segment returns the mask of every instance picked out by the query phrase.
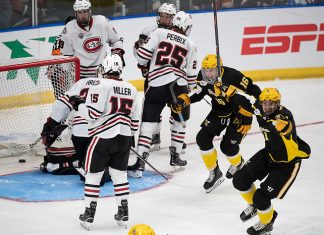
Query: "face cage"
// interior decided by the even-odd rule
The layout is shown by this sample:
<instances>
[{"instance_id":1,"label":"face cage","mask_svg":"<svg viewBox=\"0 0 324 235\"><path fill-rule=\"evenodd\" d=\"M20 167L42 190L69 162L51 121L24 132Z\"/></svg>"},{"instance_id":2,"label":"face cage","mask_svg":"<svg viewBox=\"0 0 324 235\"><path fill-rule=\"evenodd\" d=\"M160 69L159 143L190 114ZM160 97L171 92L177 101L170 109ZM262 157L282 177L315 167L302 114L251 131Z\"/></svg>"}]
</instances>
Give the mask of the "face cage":
<instances>
[{"instance_id":1,"label":"face cage","mask_svg":"<svg viewBox=\"0 0 324 235\"><path fill-rule=\"evenodd\" d=\"M203 80L207 82L209 84L215 84L216 81L217 83L218 72L217 68L205 69L201 68L203 69L201 69L202 75ZM211 70L215 71L214 73L216 73L211 75L213 76L207 76L206 74L206 70ZM210 71L210 73L212 73L214 72Z\"/></svg>"},{"instance_id":2,"label":"face cage","mask_svg":"<svg viewBox=\"0 0 324 235\"><path fill-rule=\"evenodd\" d=\"M89 26L90 21L92 13L91 8L87 10L88 11L89 15L88 14L88 19L85 19L81 21L79 18L77 12L79 11L75 11L75 15L78 23L80 26L85 27ZM82 11L86 11L86 10L82 10Z\"/></svg>"},{"instance_id":3,"label":"face cage","mask_svg":"<svg viewBox=\"0 0 324 235\"><path fill-rule=\"evenodd\" d=\"M279 107L280 103L280 101L264 100L265 101L261 101L261 106L264 113L266 117L272 116L271 115L275 112L276 112Z\"/></svg>"},{"instance_id":4,"label":"face cage","mask_svg":"<svg viewBox=\"0 0 324 235\"><path fill-rule=\"evenodd\" d=\"M160 28L164 28L169 29L172 27L172 22L174 17L175 16L164 12L159 12L158 13L156 19L158 27ZM164 14L165 14L171 17L170 23L169 25L163 24L161 24L160 19L161 18L160 15L161 13Z\"/></svg>"}]
</instances>

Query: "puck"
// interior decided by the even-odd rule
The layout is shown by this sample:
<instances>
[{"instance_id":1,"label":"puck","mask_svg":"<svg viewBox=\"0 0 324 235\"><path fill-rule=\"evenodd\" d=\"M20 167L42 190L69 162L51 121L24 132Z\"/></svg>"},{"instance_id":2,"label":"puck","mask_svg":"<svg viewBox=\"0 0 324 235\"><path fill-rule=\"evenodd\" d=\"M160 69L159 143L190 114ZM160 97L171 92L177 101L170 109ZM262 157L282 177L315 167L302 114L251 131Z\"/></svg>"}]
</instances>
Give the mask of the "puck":
<instances>
[{"instance_id":1,"label":"puck","mask_svg":"<svg viewBox=\"0 0 324 235\"><path fill-rule=\"evenodd\" d=\"M19 163L25 163L27 161L24 159L19 159Z\"/></svg>"}]
</instances>

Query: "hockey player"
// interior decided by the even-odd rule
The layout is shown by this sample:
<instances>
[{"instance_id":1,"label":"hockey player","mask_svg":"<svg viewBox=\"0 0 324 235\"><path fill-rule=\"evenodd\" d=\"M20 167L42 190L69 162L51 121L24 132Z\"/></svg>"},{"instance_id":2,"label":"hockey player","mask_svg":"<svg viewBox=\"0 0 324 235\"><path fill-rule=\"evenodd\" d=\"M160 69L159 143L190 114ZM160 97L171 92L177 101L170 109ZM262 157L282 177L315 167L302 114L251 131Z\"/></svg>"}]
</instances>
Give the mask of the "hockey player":
<instances>
[{"instance_id":1,"label":"hockey player","mask_svg":"<svg viewBox=\"0 0 324 235\"><path fill-rule=\"evenodd\" d=\"M188 85L190 89L195 86L196 70L196 47L194 43L188 36L192 27L192 20L190 15L180 10L175 16L173 20L173 26L171 30L159 28L150 34L150 38L137 51L136 55L140 66L144 66L149 64L148 83L149 86L145 94L141 125L137 149L138 153L146 160L149 155L149 150L151 145L153 132L158 124L161 113L166 104L170 104L174 103L173 96L187 97L188 91ZM189 105L180 113L173 109L171 114L174 119L174 123L171 131L170 164L175 171L183 167L188 163L180 158L179 154L182 148L185 135L185 131L184 122L189 119ZM144 170L145 164L138 158L135 164L128 168L128 175L135 177L141 177ZM183 120L179 119L181 115Z\"/></svg>"},{"instance_id":2,"label":"hockey player","mask_svg":"<svg viewBox=\"0 0 324 235\"><path fill-rule=\"evenodd\" d=\"M276 88L264 88L259 96L260 102L255 102L255 111L256 117L265 140L265 147L257 152L243 167L241 170L234 175L233 182L234 187L239 190L242 197L250 205L240 215L241 220L244 222L250 219L256 215L259 217L259 222L247 229L247 234L270 234L273 228L273 224L278 214L274 209L271 200L275 198L281 199L284 197L294 181L300 169L302 159L308 158L311 152L308 144L298 137L295 124L292 113L286 108L280 104L281 96L279 92ZM263 181L257 190L254 182L257 180Z\"/></svg>"},{"instance_id":3,"label":"hockey player","mask_svg":"<svg viewBox=\"0 0 324 235\"><path fill-rule=\"evenodd\" d=\"M104 172L105 167L109 166L109 173L113 182L115 194L118 206L118 211L114 218L120 226L127 227L128 215L128 206L129 184L127 178L127 167L131 145L131 139L139 125L140 109L137 99L137 92L135 87L120 78L123 66L121 58L117 55L108 55L103 61L100 68L103 79L91 78L81 80L72 87L72 90L82 87L83 96L69 96L69 102L75 110L78 110L81 116L89 121L88 130L92 139L87 149L87 153L85 163L86 178L84 191L85 195L85 212L79 216L81 224L84 228L89 229L92 222L93 222L100 191L100 181Z\"/></svg>"},{"instance_id":4,"label":"hockey player","mask_svg":"<svg viewBox=\"0 0 324 235\"><path fill-rule=\"evenodd\" d=\"M157 14L156 21L157 24L152 25L145 28L144 29L139 36L139 39L135 42L134 47L134 52L135 58L137 53L137 49L142 46L149 37L150 34L158 28L160 28L171 29L172 25L172 21L176 13L176 8L174 4L168 3L163 3L158 10ZM156 129L154 130L152 138L152 146L154 146L154 150L159 150L161 141L160 136L162 116L160 116L160 119ZM138 64L138 66L141 70L143 77L145 78L144 83L144 92L147 90L148 86L148 80L147 78L149 70L149 63L142 66ZM173 119L171 116L169 121L170 121L171 126L173 123Z\"/></svg>"},{"instance_id":5,"label":"hockey player","mask_svg":"<svg viewBox=\"0 0 324 235\"><path fill-rule=\"evenodd\" d=\"M61 36L57 44L62 55L79 57L81 66L80 77L83 78L96 76L96 68L102 61L107 54L109 45L111 48L111 54L118 54L123 59L124 50L122 49L123 43L123 38L119 36L109 20L105 16L99 15L92 16L91 4L89 0L76 0L73 6L76 18L67 23L61 34Z\"/></svg>"},{"instance_id":6,"label":"hockey player","mask_svg":"<svg viewBox=\"0 0 324 235\"><path fill-rule=\"evenodd\" d=\"M217 57L213 53L205 56L202 62L202 67L197 78L197 87L190 96L190 103L194 103L200 101L207 95L211 98L211 104L212 108L205 120L201 123L201 128L196 137L196 140L200 150L202 158L206 167L209 171L209 176L203 186L207 193L211 192L225 180L218 164L217 156L217 152L213 145L213 140L215 136L219 136L224 130L226 130L224 135L220 144L220 148L222 152L227 158L231 165L226 174L226 178L232 178L236 171L243 166L244 161L239 151L239 146L242 140L251 127L252 121L252 114L240 106L239 102L235 102L232 96L239 90L255 97L258 97L260 93L260 88L253 83L252 79L244 76L241 72L229 67L223 66L221 58L220 61L221 74L218 74L217 65ZM222 81L218 82L218 77Z\"/></svg>"}]
</instances>

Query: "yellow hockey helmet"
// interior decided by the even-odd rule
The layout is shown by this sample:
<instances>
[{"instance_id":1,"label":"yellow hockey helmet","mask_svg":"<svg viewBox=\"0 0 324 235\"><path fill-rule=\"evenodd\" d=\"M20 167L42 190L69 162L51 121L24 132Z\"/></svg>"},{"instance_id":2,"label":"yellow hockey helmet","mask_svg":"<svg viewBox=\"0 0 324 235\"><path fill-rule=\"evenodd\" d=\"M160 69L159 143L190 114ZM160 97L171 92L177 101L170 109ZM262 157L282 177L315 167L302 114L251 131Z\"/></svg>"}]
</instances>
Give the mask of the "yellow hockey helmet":
<instances>
[{"instance_id":1,"label":"yellow hockey helmet","mask_svg":"<svg viewBox=\"0 0 324 235\"><path fill-rule=\"evenodd\" d=\"M279 92L276 88L266 88L264 89L263 89L259 97L260 101L264 101L268 100L273 101L279 101L280 103L281 98L281 94Z\"/></svg>"},{"instance_id":2,"label":"yellow hockey helmet","mask_svg":"<svg viewBox=\"0 0 324 235\"><path fill-rule=\"evenodd\" d=\"M212 69L217 67L217 56L214 54L209 54L205 56L202 62L202 68L205 69ZM223 64L222 59L220 57L220 65L222 68Z\"/></svg>"},{"instance_id":3,"label":"yellow hockey helmet","mask_svg":"<svg viewBox=\"0 0 324 235\"><path fill-rule=\"evenodd\" d=\"M145 224L139 224L132 226L128 233L128 235L156 235L153 229L149 226Z\"/></svg>"}]
</instances>

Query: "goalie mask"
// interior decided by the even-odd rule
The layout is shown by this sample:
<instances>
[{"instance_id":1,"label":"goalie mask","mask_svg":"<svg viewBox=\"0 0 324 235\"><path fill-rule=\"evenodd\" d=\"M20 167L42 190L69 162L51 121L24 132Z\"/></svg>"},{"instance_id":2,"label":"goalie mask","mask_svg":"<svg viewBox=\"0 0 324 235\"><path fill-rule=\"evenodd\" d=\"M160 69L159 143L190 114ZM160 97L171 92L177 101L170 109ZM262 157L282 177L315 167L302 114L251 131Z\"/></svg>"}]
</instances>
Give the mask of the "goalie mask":
<instances>
[{"instance_id":1,"label":"goalie mask","mask_svg":"<svg viewBox=\"0 0 324 235\"><path fill-rule=\"evenodd\" d=\"M92 10L91 12L91 4L89 0L76 0L73 6L73 7L77 21L80 26L85 27L89 26L91 17Z\"/></svg>"},{"instance_id":2,"label":"goalie mask","mask_svg":"<svg viewBox=\"0 0 324 235\"><path fill-rule=\"evenodd\" d=\"M122 73L123 65L122 61L119 55L115 54L110 54L112 55L107 55L103 60L102 64L98 67L97 72L97 77L100 77L100 74L103 78L107 78L109 76L118 76Z\"/></svg>"},{"instance_id":3,"label":"goalie mask","mask_svg":"<svg viewBox=\"0 0 324 235\"><path fill-rule=\"evenodd\" d=\"M193 25L192 24L192 18L190 14L186 13L183 11L179 11L175 16L172 23L173 27L178 28L184 35L189 36L191 29Z\"/></svg>"},{"instance_id":4,"label":"goalie mask","mask_svg":"<svg viewBox=\"0 0 324 235\"><path fill-rule=\"evenodd\" d=\"M281 99L281 95L277 89L275 88L267 88L263 89L259 97L261 104L263 112L264 112L265 116L269 117L272 114L279 108Z\"/></svg>"},{"instance_id":5,"label":"goalie mask","mask_svg":"<svg viewBox=\"0 0 324 235\"><path fill-rule=\"evenodd\" d=\"M176 13L176 8L174 4L163 3L159 9L157 15L156 20L159 28L169 28L172 26L172 22L174 17Z\"/></svg>"},{"instance_id":6,"label":"goalie mask","mask_svg":"<svg viewBox=\"0 0 324 235\"><path fill-rule=\"evenodd\" d=\"M217 56L213 54L208 54L210 55L206 55L202 62L201 71L203 80L210 84L215 84L213 83L217 82L217 77L219 77L218 72ZM222 69L223 63L221 57L220 59L220 66L222 71L220 76L222 76L223 72L223 67Z\"/></svg>"},{"instance_id":7,"label":"goalie mask","mask_svg":"<svg viewBox=\"0 0 324 235\"><path fill-rule=\"evenodd\" d=\"M155 233L153 229L149 226L145 224L138 224L136 225L135 225L129 230L128 235L155 235Z\"/></svg>"}]
</instances>

